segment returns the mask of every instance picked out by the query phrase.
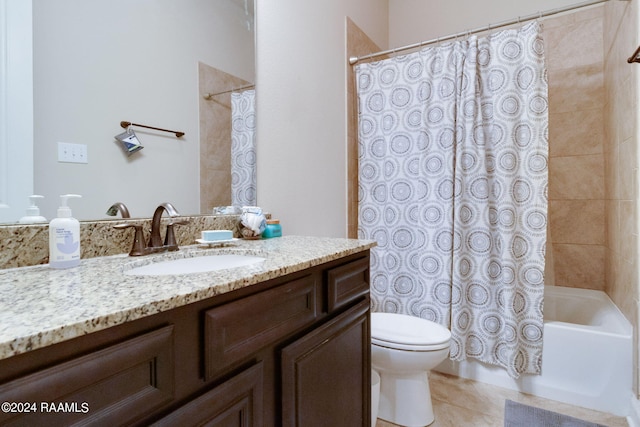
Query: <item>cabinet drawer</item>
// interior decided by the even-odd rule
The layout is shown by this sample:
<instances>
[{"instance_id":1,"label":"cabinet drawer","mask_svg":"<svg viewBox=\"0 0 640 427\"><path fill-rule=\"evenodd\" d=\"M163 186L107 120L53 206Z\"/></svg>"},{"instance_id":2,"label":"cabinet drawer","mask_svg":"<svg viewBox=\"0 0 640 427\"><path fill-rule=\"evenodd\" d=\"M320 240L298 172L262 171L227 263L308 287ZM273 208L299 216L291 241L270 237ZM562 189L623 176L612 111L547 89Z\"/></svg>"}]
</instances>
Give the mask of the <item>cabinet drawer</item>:
<instances>
[{"instance_id":1,"label":"cabinet drawer","mask_svg":"<svg viewBox=\"0 0 640 427\"><path fill-rule=\"evenodd\" d=\"M173 372L173 325L163 328L20 378L0 386L0 402L28 402L34 404L32 413L22 414L1 412L0 425L22 426L45 425L68 425L80 422L84 424L120 425L132 422L171 401L174 393ZM64 408L61 412L55 408Z\"/></svg>"},{"instance_id":2,"label":"cabinet drawer","mask_svg":"<svg viewBox=\"0 0 640 427\"><path fill-rule=\"evenodd\" d=\"M331 312L353 301L369 292L369 258L366 257L327 271L327 310Z\"/></svg>"},{"instance_id":3,"label":"cabinet drawer","mask_svg":"<svg viewBox=\"0 0 640 427\"><path fill-rule=\"evenodd\" d=\"M260 362L217 387L209 391L152 425L154 427L167 427L192 425L216 427L227 427L231 426L246 427L263 427L263 364Z\"/></svg>"},{"instance_id":4,"label":"cabinet drawer","mask_svg":"<svg viewBox=\"0 0 640 427\"><path fill-rule=\"evenodd\" d=\"M209 380L222 370L246 358L267 345L293 332L314 322L318 315L316 283L316 275L308 275L264 292L208 310L205 314L204 340L205 356L205 378Z\"/></svg>"}]
</instances>

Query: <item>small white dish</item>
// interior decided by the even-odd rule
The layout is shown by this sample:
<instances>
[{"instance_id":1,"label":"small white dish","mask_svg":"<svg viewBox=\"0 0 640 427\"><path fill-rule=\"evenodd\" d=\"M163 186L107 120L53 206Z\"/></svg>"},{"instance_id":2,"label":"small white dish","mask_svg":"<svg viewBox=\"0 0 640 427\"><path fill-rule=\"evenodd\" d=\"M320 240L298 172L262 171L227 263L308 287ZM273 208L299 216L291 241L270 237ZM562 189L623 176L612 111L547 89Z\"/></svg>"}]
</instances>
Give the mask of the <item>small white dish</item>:
<instances>
[{"instance_id":1,"label":"small white dish","mask_svg":"<svg viewBox=\"0 0 640 427\"><path fill-rule=\"evenodd\" d=\"M196 242L200 243L200 244L212 246L214 245L228 243L236 241L241 239L235 238L230 238L232 239L217 240L209 241L202 239L196 239Z\"/></svg>"}]
</instances>

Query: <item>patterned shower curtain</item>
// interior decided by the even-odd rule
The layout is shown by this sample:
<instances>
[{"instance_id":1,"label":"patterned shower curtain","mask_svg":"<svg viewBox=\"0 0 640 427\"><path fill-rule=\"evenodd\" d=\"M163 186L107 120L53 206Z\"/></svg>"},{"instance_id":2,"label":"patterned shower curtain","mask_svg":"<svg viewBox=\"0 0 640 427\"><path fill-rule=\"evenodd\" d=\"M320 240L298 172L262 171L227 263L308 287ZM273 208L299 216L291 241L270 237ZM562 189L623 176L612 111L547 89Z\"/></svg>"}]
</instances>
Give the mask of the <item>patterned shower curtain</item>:
<instances>
[{"instance_id":1,"label":"patterned shower curtain","mask_svg":"<svg viewBox=\"0 0 640 427\"><path fill-rule=\"evenodd\" d=\"M256 91L252 89L241 92L235 92L231 94L232 112L232 143L231 148L232 206L256 206L256 157L255 134L255 101Z\"/></svg>"},{"instance_id":2,"label":"patterned shower curtain","mask_svg":"<svg viewBox=\"0 0 640 427\"><path fill-rule=\"evenodd\" d=\"M543 320L542 314L547 213L547 87L540 24L535 22L520 28L423 49L417 53L356 66L359 106L359 237L377 240L379 246L372 251L372 283L373 311L400 312L432 320L452 329L451 358L458 361L470 357L505 368L514 379L522 373L539 373L541 365Z\"/></svg>"}]
</instances>

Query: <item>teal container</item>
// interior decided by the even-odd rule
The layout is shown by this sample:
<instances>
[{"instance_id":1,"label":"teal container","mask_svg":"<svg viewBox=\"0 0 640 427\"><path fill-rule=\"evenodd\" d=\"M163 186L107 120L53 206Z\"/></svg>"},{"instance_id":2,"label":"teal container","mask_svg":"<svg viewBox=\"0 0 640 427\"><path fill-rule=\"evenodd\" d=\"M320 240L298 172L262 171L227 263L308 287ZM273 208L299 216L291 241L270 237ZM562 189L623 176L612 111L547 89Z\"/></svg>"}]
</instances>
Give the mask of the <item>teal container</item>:
<instances>
[{"instance_id":1,"label":"teal container","mask_svg":"<svg viewBox=\"0 0 640 427\"><path fill-rule=\"evenodd\" d=\"M280 224L279 220L267 220L267 224L265 229L262 234L263 239L264 238L268 238L281 237L282 235L282 228Z\"/></svg>"}]
</instances>

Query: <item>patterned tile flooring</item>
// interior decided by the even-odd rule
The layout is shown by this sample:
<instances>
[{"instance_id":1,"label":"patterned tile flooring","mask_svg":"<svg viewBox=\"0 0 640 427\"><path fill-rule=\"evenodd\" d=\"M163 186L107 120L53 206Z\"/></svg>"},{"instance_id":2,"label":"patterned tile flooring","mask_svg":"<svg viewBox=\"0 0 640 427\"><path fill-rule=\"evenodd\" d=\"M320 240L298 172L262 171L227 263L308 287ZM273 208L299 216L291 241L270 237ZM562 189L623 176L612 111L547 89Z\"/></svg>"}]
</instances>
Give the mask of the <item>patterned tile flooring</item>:
<instances>
[{"instance_id":1,"label":"patterned tile flooring","mask_svg":"<svg viewBox=\"0 0 640 427\"><path fill-rule=\"evenodd\" d=\"M435 372L430 372L430 385L435 415L435 421L430 427L503 427L504 406L506 399L542 408L611 427L629 427L625 418L574 406L555 401L521 393L516 391ZM396 425L378 419L376 427L393 427Z\"/></svg>"}]
</instances>

